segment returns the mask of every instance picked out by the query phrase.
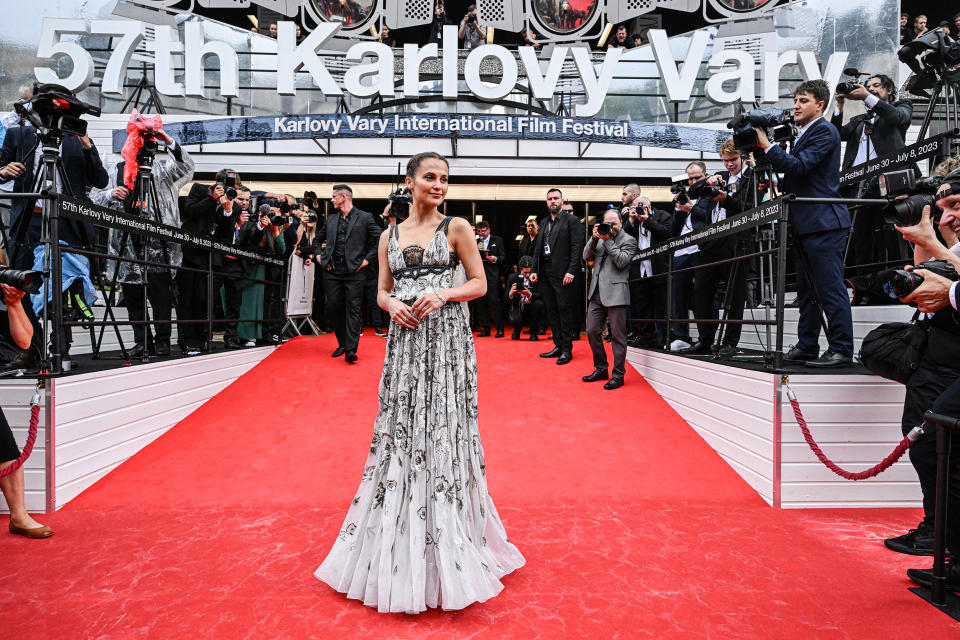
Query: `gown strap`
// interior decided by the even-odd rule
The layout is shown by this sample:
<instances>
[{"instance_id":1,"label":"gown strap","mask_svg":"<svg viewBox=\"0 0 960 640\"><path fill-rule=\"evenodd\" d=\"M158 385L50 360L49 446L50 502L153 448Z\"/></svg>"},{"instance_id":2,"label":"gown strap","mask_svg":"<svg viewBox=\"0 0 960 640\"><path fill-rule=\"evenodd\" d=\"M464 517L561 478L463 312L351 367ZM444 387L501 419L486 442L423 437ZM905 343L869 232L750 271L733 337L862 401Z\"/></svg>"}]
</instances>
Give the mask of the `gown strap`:
<instances>
[{"instance_id":1,"label":"gown strap","mask_svg":"<svg viewBox=\"0 0 960 640\"><path fill-rule=\"evenodd\" d=\"M450 223L452 219L452 216L446 216L442 222L437 227L436 231L442 231L446 236L448 231Z\"/></svg>"}]
</instances>

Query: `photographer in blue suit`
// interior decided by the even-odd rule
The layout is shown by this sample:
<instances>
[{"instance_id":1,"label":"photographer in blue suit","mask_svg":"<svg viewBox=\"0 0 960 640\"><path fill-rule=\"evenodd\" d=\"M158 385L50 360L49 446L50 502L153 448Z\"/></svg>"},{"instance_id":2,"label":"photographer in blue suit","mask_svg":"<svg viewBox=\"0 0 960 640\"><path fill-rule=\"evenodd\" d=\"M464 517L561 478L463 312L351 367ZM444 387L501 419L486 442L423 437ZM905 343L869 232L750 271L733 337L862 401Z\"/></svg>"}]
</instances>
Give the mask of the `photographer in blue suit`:
<instances>
[{"instance_id":1,"label":"photographer in blue suit","mask_svg":"<svg viewBox=\"0 0 960 640\"><path fill-rule=\"evenodd\" d=\"M797 343L784 357L789 362L803 362L812 367L833 367L851 363L853 348L852 314L843 275L843 258L847 235L852 222L845 204L794 205L790 207L789 219L794 235L795 250L803 250L798 261L798 301L800 312ZM830 89L824 80L812 80L800 84L795 91L794 117L801 130L789 153L779 146L773 145L762 129L757 129L759 145L775 169L784 174L780 191L800 197L839 199L839 176L841 156L839 131L822 116L830 97ZM819 355L820 309L826 314L829 348ZM802 273L805 264L808 274Z\"/></svg>"}]
</instances>

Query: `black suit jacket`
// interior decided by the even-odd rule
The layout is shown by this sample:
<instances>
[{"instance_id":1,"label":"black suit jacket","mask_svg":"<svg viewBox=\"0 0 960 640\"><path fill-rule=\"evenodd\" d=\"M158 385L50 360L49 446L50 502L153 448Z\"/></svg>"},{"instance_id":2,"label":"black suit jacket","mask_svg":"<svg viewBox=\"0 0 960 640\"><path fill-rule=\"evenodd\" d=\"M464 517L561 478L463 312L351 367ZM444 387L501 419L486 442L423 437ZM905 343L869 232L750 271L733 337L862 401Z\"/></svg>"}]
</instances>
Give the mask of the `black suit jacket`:
<instances>
[{"instance_id":1,"label":"black suit jacket","mask_svg":"<svg viewBox=\"0 0 960 640\"><path fill-rule=\"evenodd\" d=\"M521 297L519 293L515 294L511 299L509 293L512 285L516 283L519 291L522 287L522 274L518 272L513 272L507 276L504 294L504 305L508 308L514 304L518 304ZM531 283L530 290L532 294L530 302L540 300L539 286L538 283Z\"/></svg>"},{"instance_id":2,"label":"black suit jacket","mask_svg":"<svg viewBox=\"0 0 960 640\"><path fill-rule=\"evenodd\" d=\"M487 280L498 280L502 266L504 263L506 256L505 250L502 238L491 234L489 240L487 250L488 255L497 257L497 262L483 261L484 270ZM477 244L480 245L480 239Z\"/></svg>"},{"instance_id":3,"label":"black suit jacket","mask_svg":"<svg viewBox=\"0 0 960 640\"><path fill-rule=\"evenodd\" d=\"M880 156L897 151L905 146L905 135L912 121L913 106L911 101L905 99L891 103L881 100L871 109L877 116L869 142L875 150L876 155ZM860 141L866 124L870 116L869 112L852 117L846 124L842 124L843 114L833 116L831 123L835 125L840 133L840 137L846 144L842 167L845 171L852 166L857 156Z\"/></svg>"},{"instance_id":4,"label":"black suit jacket","mask_svg":"<svg viewBox=\"0 0 960 640\"><path fill-rule=\"evenodd\" d=\"M364 260L368 260L372 265L376 259L377 247L382 230L375 221L372 214L354 207L349 214L347 232L346 230L344 253L346 266L349 272L356 272ZM319 244L327 244L321 254L321 264L326 268L332 268L332 263L339 225L343 222L343 217L339 212L328 216L327 220L318 230L317 236Z\"/></svg>"},{"instance_id":5,"label":"black suit jacket","mask_svg":"<svg viewBox=\"0 0 960 640\"><path fill-rule=\"evenodd\" d=\"M670 213L656 209L651 209L648 219L638 225L633 224L628 217L626 222L623 226L623 231L638 239L641 226L650 233L652 246L665 241L673 237L672 231L673 217ZM666 252L651 259L654 274L662 273L667 270L670 257L670 253Z\"/></svg>"},{"instance_id":6,"label":"black suit jacket","mask_svg":"<svg viewBox=\"0 0 960 640\"><path fill-rule=\"evenodd\" d=\"M202 237L212 236L217 225L216 217L218 213L219 203L209 193L208 189L209 185L194 183L191 188L181 212L182 222L182 229L186 232ZM201 249L193 248L184 244L183 248L184 260L189 262L195 266L207 266L207 252Z\"/></svg>"},{"instance_id":7,"label":"black suit jacket","mask_svg":"<svg viewBox=\"0 0 960 640\"><path fill-rule=\"evenodd\" d=\"M70 190L77 199L86 200L88 187L104 188L108 185L109 177L95 146L87 151L76 137L66 137L61 144L61 158ZM33 155L30 151L36 142L36 130L28 125L7 130L0 153L0 167L15 161L26 164L26 171L14 181L13 192L24 193L33 192L33 179L36 169ZM37 200L16 199L11 202L11 227L14 227L25 211L31 216L25 243L31 247L39 243L42 220L40 216L31 215ZM93 239L93 225L66 218L60 218L58 231L60 239L74 246L81 246Z\"/></svg>"},{"instance_id":8,"label":"black suit jacket","mask_svg":"<svg viewBox=\"0 0 960 640\"><path fill-rule=\"evenodd\" d=\"M561 212L552 226L549 241L551 251L549 263L544 262L544 244L546 232L550 218L549 214L541 220L534 250L534 264L532 272L540 276L548 275L561 280L566 272L576 276L582 270L582 256L585 240L585 231L583 225L576 216L568 213Z\"/></svg>"}]
</instances>

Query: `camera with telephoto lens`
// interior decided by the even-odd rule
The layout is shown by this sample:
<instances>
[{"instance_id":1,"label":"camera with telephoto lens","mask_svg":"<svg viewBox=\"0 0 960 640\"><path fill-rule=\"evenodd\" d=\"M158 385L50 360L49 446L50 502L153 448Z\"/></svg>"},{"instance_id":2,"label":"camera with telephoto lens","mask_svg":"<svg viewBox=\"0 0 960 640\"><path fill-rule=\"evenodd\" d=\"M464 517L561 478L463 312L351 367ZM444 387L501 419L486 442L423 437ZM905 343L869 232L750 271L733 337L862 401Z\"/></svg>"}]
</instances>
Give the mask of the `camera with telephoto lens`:
<instances>
[{"instance_id":1,"label":"camera with telephoto lens","mask_svg":"<svg viewBox=\"0 0 960 640\"><path fill-rule=\"evenodd\" d=\"M613 231L612 224L607 222L600 222L597 226L597 234L600 236L611 236Z\"/></svg>"},{"instance_id":2,"label":"camera with telephoto lens","mask_svg":"<svg viewBox=\"0 0 960 640\"><path fill-rule=\"evenodd\" d=\"M882 272L877 275L877 279L881 284L883 291L891 297L902 298L907 296L920 286L924 281L923 271L928 271L953 281L957 281L960 277L952 264L944 260L934 259L916 265L909 271L902 269L893 269Z\"/></svg>"},{"instance_id":3,"label":"camera with telephoto lens","mask_svg":"<svg viewBox=\"0 0 960 640\"><path fill-rule=\"evenodd\" d=\"M258 208L258 212L260 216L266 216L272 225L280 227L290 222L290 217L276 212L274 210L269 204L261 204ZM289 206L287 210L289 211Z\"/></svg>"},{"instance_id":4,"label":"camera with telephoto lens","mask_svg":"<svg viewBox=\"0 0 960 640\"><path fill-rule=\"evenodd\" d=\"M469 24L475 23L477 19L476 15L475 15L471 12L467 14L466 18L466 22Z\"/></svg>"},{"instance_id":5,"label":"camera with telephoto lens","mask_svg":"<svg viewBox=\"0 0 960 640\"><path fill-rule=\"evenodd\" d=\"M399 222L406 220L409 216L409 209L412 202L412 195L407 187L402 187L389 194L388 198L390 205L390 215L394 217Z\"/></svg>"},{"instance_id":6,"label":"camera with telephoto lens","mask_svg":"<svg viewBox=\"0 0 960 640\"><path fill-rule=\"evenodd\" d=\"M38 293L43 283L43 279L42 272L30 270L19 270L8 267L4 265L0 265L0 283L16 288L31 294Z\"/></svg>"},{"instance_id":7,"label":"camera with telephoto lens","mask_svg":"<svg viewBox=\"0 0 960 640\"><path fill-rule=\"evenodd\" d=\"M237 192L236 188L237 184L236 176L231 176L229 175L225 177L223 185L225 190L225 194L227 198L232 200L237 197Z\"/></svg>"},{"instance_id":8,"label":"camera with telephoto lens","mask_svg":"<svg viewBox=\"0 0 960 640\"><path fill-rule=\"evenodd\" d=\"M101 112L100 108L83 102L72 95L70 91L62 86L54 84L35 84L33 88L33 97L28 100L14 104L14 109L17 115L31 122L41 135L66 136L85 136L87 131L87 122L80 117L85 115L100 116Z\"/></svg>"},{"instance_id":9,"label":"camera with telephoto lens","mask_svg":"<svg viewBox=\"0 0 960 640\"><path fill-rule=\"evenodd\" d=\"M943 212L935 205L938 198L936 194L944 182L944 178L935 176L924 178L917 178L915 169L909 168L883 173L870 183L865 192L865 196L887 198L889 203L883 210L882 214L884 223L904 227L916 225L921 221L923 208L929 205L932 220L938 222Z\"/></svg>"},{"instance_id":10,"label":"camera with telephoto lens","mask_svg":"<svg viewBox=\"0 0 960 640\"><path fill-rule=\"evenodd\" d=\"M844 74L851 77L850 79L838 83L835 88L835 92L837 95L844 96L855 90L859 82L859 78L862 76L868 76L869 74L860 73L858 69L850 67L842 70Z\"/></svg>"},{"instance_id":11,"label":"camera with telephoto lens","mask_svg":"<svg viewBox=\"0 0 960 640\"><path fill-rule=\"evenodd\" d=\"M771 143L785 142L794 140L799 134L799 129L796 125L791 112L770 107L762 107L740 114L729 121L726 126L734 131L733 140L734 146L744 153L748 153L758 148L759 144L757 130L762 129Z\"/></svg>"},{"instance_id":12,"label":"camera with telephoto lens","mask_svg":"<svg viewBox=\"0 0 960 640\"><path fill-rule=\"evenodd\" d=\"M698 199L704 198L711 199L723 193L727 193L726 186L722 181L720 185L707 185L708 178L694 183L688 187L687 192L689 198Z\"/></svg>"},{"instance_id":13,"label":"camera with telephoto lens","mask_svg":"<svg viewBox=\"0 0 960 640\"><path fill-rule=\"evenodd\" d=\"M315 213L310 212L312 213L308 213L306 217L305 222L310 222L314 223L318 222L318 215Z\"/></svg>"},{"instance_id":14,"label":"camera with telephoto lens","mask_svg":"<svg viewBox=\"0 0 960 640\"><path fill-rule=\"evenodd\" d=\"M687 189L683 184L675 184L670 187L670 192L676 195L675 200L678 205L685 205L690 202L690 198L688 194Z\"/></svg>"}]
</instances>

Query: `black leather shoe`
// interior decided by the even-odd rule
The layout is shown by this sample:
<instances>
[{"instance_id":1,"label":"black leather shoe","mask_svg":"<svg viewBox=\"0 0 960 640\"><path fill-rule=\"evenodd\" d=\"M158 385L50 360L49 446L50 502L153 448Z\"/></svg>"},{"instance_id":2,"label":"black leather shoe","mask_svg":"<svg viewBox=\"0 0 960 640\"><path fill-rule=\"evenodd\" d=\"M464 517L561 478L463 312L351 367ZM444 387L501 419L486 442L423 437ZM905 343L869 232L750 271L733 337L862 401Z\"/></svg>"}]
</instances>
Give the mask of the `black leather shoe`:
<instances>
[{"instance_id":1,"label":"black leather shoe","mask_svg":"<svg viewBox=\"0 0 960 640\"><path fill-rule=\"evenodd\" d=\"M148 355L144 345L140 344L136 344L133 348L128 351L128 358L132 360L135 359L142 359L146 355Z\"/></svg>"},{"instance_id":2,"label":"black leather shoe","mask_svg":"<svg viewBox=\"0 0 960 640\"><path fill-rule=\"evenodd\" d=\"M917 528L913 529L902 535L884 540L885 546L890 549L899 553L918 556L934 556L933 546L934 534L932 527L924 521L921 521Z\"/></svg>"},{"instance_id":3,"label":"black leather shoe","mask_svg":"<svg viewBox=\"0 0 960 640\"><path fill-rule=\"evenodd\" d=\"M719 348L716 353L717 357L722 358L729 358L734 356L738 353L738 349L731 345L722 344Z\"/></svg>"},{"instance_id":4,"label":"black leather shoe","mask_svg":"<svg viewBox=\"0 0 960 640\"><path fill-rule=\"evenodd\" d=\"M695 355L708 354L712 353L712 344L700 341L696 341L690 348L681 351L681 353Z\"/></svg>"},{"instance_id":5,"label":"black leather shoe","mask_svg":"<svg viewBox=\"0 0 960 640\"><path fill-rule=\"evenodd\" d=\"M344 355L345 353L345 349L341 347L338 347L331 355L331 357L339 357Z\"/></svg>"},{"instance_id":6,"label":"black leather shoe","mask_svg":"<svg viewBox=\"0 0 960 640\"><path fill-rule=\"evenodd\" d=\"M155 343L155 354L158 356L169 356L171 352L170 342L159 342L159 341Z\"/></svg>"},{"instance_id":7,"label":"black leather shoe","mask_svg":"<svg viewBox=\"0 0 960 640\"><path fill-rule=\"evenodd\" d=\"M529 336L529 340L532 341L538 341L539 339L538 335L536 334L532 334Z\"/></svg>"},{"instance_id":8,"label":"black leather shoe","mask_svg":"<svg viewBox=\"0 0 960 640\"><path fill-rule=\"evenodd\" d=\"M610 390L616 389L623 386L624 382L623 379L613 378L603 385L603 389Z\"/></svg>"},{"instance_id":9,"label":"black leather shoe","mask_svg":"<svg viewBox=\"0 0 960 640\"><path fill-rule=\"evenodd\" d=\"M491 333L489 329L482 329L476 334L477 336L478 337L488 337L492 334Z\"/></svg>"},{"instance_id":10,"label":"black leather shoe","mask_svg":"<svg viewBox=\"0 0 960 640\"><path fill-rule=\"evenodd\" d=\"M608 380L609 376L607 370L603 369L596 369L590 374L581 378L585 382L593 382L603 380Z\"/></svg>"},{"instance_id":11,"label":"black leather shoe","mask_svg":"<svg viewBox=\"0 0 960 640\"><path fill-rule=\"evenodd\" d=\"M562 351L559 347L555 347L555 348L548 352L542 353L540 355L541 358L556 358L561 357Z\"/></svg>"},{"instance_id":12,"label":"black leather shoe","mask_svg":"<svg viewBox=\"0 0 960 640\"><path fill-rule=\"evenodd\" d=\"M784 360L788 362L804 362L817 359L818 357L818 353L814 353L802 350L795 346L790 348L784 356Z\"/></svg>"},{"instance_id":13,"label":"black leather shoe","mask_svg":"<svg viewBox=\"0 0 960 640\"><path fill-rule=\"evenodd\" d=\"M960 561L952 560L945 565L945 588L955 592L960 591ZM930 587L933 579L933 569L916 569L912 568L907 570L907 576L917 584L926 587Z\"/></svg>"},{"instance_id":14,"label":"black leather shoe","mask_svg":"<svg viewBox=\"0 0 960 640\"><path fill-rule=\"evenodd\" d=\"M852 364L852 357L828 349L822 356L814 360L805 361L805 366L809 367L824 368L837 367Z\"/></svg>"},{"instance_id":15,"label":"black leather shoe","mask_svg":"<svg viewBox=\"0 0 960 640\"><path fill-rule=\"evenodd\" d=\"M224 348L233 350L238 349L242 349L243 345L237 338L233 337L229 338L224 338Z\"/></svg>"},{"instance_id":16,"label":"black leather shoe","mask_svg":"<svg viewBox=\"0 0 960 640\"><path fill-rule=\"evenodd\" d=\"M500 329L502 330L498 330L494 336L496 338L503 338L505 334L504 335L504 330Z\"/></svg>"},{"instance_id":17,"label":"black leather shoe","mask_svg":"<svg viewBox=\"0 0 960 640\"><path fill-rule=\"evenodd\" d=\"M351 351L346 353L345 358L346 363L352 363L358 361L358 356L356 352Z\"/></svg>"},{"instance_id":18,"label":"black leather shoe","mask_svg":"<svg viewBox=\"0 0 960 640\"><path fill-rule=\"evenodd\" d=\"M572 359L572 352L566 351L559 356L556 364L563 365L569 363Z\"/></svg>"},{"instance_id":19,"label":"black leather shoe","mask_svg":"<svg viewBox=\"0 0 960 640\"><path fill-rule=\"evenodd\" d=\"M23 351L17 356L4 364L3 369L14 370L33 370L38 368L36 357L29 352Z\"/></svg>"},{"instance_id":20,"label":"black leather shoe","mask_svg":"<svg viewBox=\"0 0 960 640\"><path fill-rule=\"evenodd\" d=\"M520 340L521 338L521 334L518 330L514 330L511 335L511 340Z\"/></svg>"}]
</instances>

